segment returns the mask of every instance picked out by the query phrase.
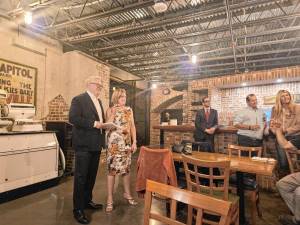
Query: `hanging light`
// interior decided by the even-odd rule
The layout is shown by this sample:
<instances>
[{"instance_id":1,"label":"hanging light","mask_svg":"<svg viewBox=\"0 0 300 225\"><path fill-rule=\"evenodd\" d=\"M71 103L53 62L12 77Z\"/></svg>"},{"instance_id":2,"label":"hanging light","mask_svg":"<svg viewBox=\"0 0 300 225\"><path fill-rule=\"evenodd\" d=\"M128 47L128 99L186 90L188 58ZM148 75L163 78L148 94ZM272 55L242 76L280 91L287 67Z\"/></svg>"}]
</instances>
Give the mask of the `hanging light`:
<instances>
[{"instance_id":1,"label":"hanging light","mask_svg":"<svg viewBox=\"0 0 300 225\"><path fill-rule=\"evenodd\" d=\"M196 64L197 60L197 56L196 55L192 55L192 63L195 64Z\"/></svg>"},{"instance_id":2,"label":"hanging light","mask_svg":"<svg viewBox=\"0 0 300 225\"><path fill-rule=\"evenodd\" d=\"M32 22L32 12L28 11L24 12L24 20L25 24L30 25Z\"/></svg>"},{"instance_id":3,"label":"hanging light","mask_svg":"<svg viewBox=\"0 0 300 225\"><path fill-rule=\"evenodd\" d=\"M278 83L284 82L283 81L283 79L280 78L275 81Z\"/></svg>"},{"instance_id":4,"label":"hanging light","mask_svg":"<svg viewBox=\"0 0 300 225\"><path fill-rule=\"evenodd\" d=\"M156 89L157 88L157 84L155 83L154 83L151 85L152 89Z\"/></svg>"},{"instance_id":5,"label":"hanging light","mask_svg":"<svg viewBox=\"0 0 300 225\"><path fill-rule=\"evenodd\" d=\"M166 0L154 0L154 4L155 3L153 7L154 9L157 13L161 13L166 11L168 7L166 2L164 1Z\"/></svg>"}]
</instances>

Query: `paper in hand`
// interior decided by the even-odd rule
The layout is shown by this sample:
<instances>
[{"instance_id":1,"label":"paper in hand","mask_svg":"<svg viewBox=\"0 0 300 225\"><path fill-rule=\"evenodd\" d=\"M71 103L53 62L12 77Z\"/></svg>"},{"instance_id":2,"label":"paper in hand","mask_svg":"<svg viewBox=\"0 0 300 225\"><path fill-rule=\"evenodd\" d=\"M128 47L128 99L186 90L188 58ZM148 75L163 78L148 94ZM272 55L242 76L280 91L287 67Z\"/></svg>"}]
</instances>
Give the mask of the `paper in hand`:
<instances>
[{"instance_id":1,"label":"paper in hand","mask_svg":"<svg viewBox=\"0 0 300 225\"><path fill-rule=\"evenodd\" d=\"M111 128L119 129L123 129L121 127L112 122L106 122L108 123L103 123L102 125L104 129L113 129Z\"/></svg>"}]
</instances>

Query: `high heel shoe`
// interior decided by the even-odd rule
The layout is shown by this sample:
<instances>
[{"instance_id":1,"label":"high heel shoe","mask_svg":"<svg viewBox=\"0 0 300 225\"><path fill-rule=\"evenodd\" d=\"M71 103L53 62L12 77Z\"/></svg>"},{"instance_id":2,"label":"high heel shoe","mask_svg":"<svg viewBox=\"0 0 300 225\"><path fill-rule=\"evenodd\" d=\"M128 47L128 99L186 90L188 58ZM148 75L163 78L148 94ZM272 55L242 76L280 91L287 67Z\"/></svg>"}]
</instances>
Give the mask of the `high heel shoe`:
<instances>
[{"instance_id":1,"label":"high heel shoe","mask_svg":"<svg viewBox=\"0 0 300 225\"><path fill-rule=\"evenodd\" d=\"M105 208L106 213L111 213L113 211L114 207L113 206L113 202L108 203L106 205L106 210Z\"/></svg>"},{"instance_id":2,"label":"high heel shoe","mask_svg":"<svg viewBox=\"0 0 300 225\"><path fill-rule=\"evenodd\" d=\"M123 198L127 200L129 204L134 206L138 204L138 202L131 197L128 197L128 194L124 193L123 197L125 197Z\"/></svg>"}]
</instances>

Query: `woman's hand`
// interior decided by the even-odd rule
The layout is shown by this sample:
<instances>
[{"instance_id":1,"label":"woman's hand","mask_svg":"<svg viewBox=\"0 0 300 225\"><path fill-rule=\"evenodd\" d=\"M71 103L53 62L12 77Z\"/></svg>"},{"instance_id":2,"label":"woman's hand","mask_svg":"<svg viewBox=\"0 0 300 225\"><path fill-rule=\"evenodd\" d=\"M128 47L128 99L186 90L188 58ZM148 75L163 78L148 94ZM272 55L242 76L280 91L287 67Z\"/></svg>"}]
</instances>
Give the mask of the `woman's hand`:
<instances>
[{"instance_id":1,"label":"woman's hand","mask_svg":"<svg viewBox=\"0 0 300 225\"><path fill-rule=\"evenodd\" d=\"M129 133L129 129L127 128L123 128L122 130L122 134L124 134L125 135Z\"/></svg>"},{"instance_id":2,"label":"woman's hand","mask_svg":"<svg viewBox=\"0 0 300 225\"><path fill-rule=\"evenodd\" d=\"M135 153L137 149L137 145L136 142L133 142L131 148L132 153Z\"/></svg>"},{"instance_id":3,"label":"woman's hand","mask_svg":"<svg viewBox=\"0 0 300 225\"><path fill-rule=\"evenodd\" d=\"M116 107L114 106L112 107L111 108L111 115L114 117L116 114Z\"/></svg>"}]
</instances>

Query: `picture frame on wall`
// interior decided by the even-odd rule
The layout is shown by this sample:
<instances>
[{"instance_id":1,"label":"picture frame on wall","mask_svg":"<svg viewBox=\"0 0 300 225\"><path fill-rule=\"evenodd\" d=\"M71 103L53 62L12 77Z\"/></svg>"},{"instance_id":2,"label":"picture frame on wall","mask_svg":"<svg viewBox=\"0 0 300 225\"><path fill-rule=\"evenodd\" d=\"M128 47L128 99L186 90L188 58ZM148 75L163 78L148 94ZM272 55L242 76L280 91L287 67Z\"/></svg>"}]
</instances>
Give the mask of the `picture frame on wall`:
<instances>
[{"instance_id":1,"label":"picture frame on wall","mask_svg":"<svg viewBox=\"0 0 300 225\"><path fill-rule=\"evenodd\" d=\"M7 95L7 103L16 103L31 104L36 106L36 90L38 69L34 67L15 62L0 58L0 89L6 91Z\"/></svg>"}]
</instances>

